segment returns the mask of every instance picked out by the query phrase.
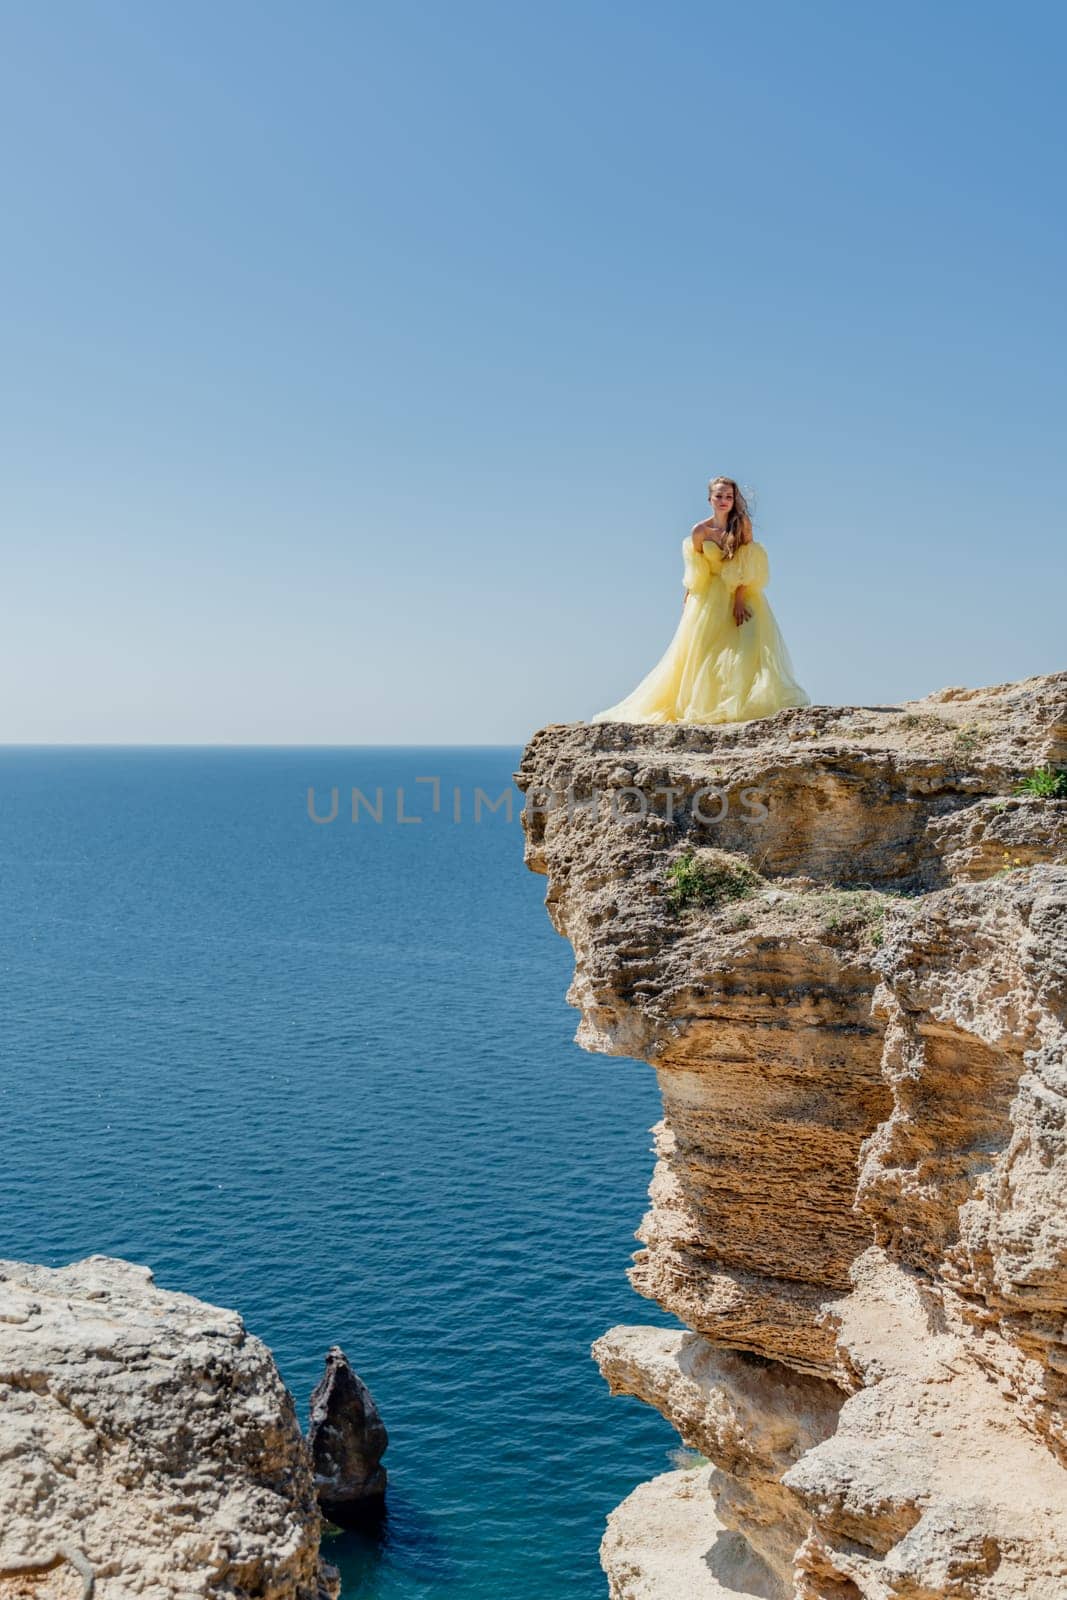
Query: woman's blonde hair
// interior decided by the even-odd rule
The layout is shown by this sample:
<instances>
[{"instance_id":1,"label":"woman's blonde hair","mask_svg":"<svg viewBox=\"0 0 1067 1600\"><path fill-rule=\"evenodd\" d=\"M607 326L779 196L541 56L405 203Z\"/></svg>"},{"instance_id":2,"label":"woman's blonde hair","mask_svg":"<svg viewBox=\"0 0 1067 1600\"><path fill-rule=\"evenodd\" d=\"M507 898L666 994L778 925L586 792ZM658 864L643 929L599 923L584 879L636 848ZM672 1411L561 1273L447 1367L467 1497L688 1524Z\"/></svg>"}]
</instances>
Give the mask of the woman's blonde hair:
<instances>
[{"instance_id":1,"label":"woman's blonde hair","mask_svg":"<svg viewBox=\"0 0 1067 1600\"><path fill-rule=\"evenodd\" d=\"M721 546L725 560L731 559L739 546L752 540L753 534L752 522L745 497L736 481L731 478L720 475L709 480L708 486L709 500L712 488L718 483L728 484L733 489L733 505L728 515L726 532L723 537Z\"/></svg>"}]
</instances>

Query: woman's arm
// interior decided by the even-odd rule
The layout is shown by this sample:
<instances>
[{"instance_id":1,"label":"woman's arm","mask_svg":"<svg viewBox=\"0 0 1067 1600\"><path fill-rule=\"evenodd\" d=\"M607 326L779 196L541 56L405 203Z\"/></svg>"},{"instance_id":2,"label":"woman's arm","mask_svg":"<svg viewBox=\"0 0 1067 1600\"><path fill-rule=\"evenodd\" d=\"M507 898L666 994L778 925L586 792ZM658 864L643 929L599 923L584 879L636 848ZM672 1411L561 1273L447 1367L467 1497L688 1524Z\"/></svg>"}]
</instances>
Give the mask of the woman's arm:
<instances>
[{"instance_id":1,"label":"woman's arm","mask_svg":"<svg viewBox=\"0 0 1067 1600\"><path fill-rule=\"evenodd\" d=\"M735 625L740 626L753 615L745 600L745 585L739 585L734 592L732 609Z\"/></svg>"},{"instance_id":2,"label":"woman's arm","mask_svg":"<svg viewBox=\"0 0 1067 1600\"><path fill-rule=\"evenodd\" d=\"M708 561L695 543L695 530L682 542L683 580L687 593L700 594L706 591L712 579L712 573Z\"/></svg>"},{"instance_id":3,"label":"woman's arm","mask_svg":"<svg viewBox=\"0 0 1067 1600\"><path fill-rule=\"evenodd\" d=\"M690 538L693 546L696 551L702 553L703 537L703 531L700 524L697 524L692 527ZM683 601L682 608L683 612L690 593L689 589L685 588L683 594Z\"/></svg>"},{"instance_id":4,"label":"woman's arm","mask_svg":"<svg viewBox=\"0 0 1067 1600\"><path fill-rule=\"evenodd\" d=\"M749 603L750 599L761 592L767 585L769 570L766 548L760 543L753 540L739 546L730 562L723 568L723 576L731 585L733 591L732 610L735 624L739 626L753 615Z\"/></svg>"}]
</instances>

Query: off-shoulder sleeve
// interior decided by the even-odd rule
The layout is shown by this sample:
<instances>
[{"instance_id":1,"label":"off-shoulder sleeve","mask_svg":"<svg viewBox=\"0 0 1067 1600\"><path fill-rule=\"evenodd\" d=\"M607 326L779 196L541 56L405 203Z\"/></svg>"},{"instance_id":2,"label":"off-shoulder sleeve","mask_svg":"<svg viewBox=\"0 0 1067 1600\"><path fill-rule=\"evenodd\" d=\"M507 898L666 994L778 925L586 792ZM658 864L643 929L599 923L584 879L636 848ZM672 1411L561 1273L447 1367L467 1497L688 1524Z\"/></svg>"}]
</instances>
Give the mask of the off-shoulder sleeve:
<instances>
[{"instance_id":1,"label":"off-shoulder sleeve","mask_svg":"<svg viewBox=\"0 0 1067 1600\"><path fill-rule=\"evenodd\" d=\"M703 554L694 548L691 535L687 535L682 547L684 570L684 583L687 590L694 595L704 592L710 584L712 575L710 566Z\"/></svg>"},{"instance_id":2,"label":"off-shoulder sleeve","mask_svg":"<svg viewBox=\"0 0 1067 1600\"><path fill-rule=\"evenodd\" d=\"M766 587L769 577L769 565L766 549L761 543L753 541L739 547L730 561L723 566L722 577L733 590L742 585L748 589L759 591Z\"/></svg>"}]
</instances>

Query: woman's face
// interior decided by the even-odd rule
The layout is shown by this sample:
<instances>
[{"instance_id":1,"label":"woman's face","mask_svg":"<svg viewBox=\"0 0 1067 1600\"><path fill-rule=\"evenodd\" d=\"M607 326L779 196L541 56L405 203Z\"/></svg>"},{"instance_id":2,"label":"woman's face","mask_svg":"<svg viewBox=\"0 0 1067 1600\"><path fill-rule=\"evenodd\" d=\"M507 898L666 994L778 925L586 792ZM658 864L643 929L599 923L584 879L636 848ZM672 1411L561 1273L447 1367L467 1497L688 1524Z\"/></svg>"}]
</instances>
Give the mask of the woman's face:
<instances>
[{"instance_id":1,"label":"woman's face","mask_svg":"<svg viewBox=\"0 0 1067 1600\"><path fill-rule=\"evenodd\" d=\"M712 484L709 494L709 499L715 513L726 515L734 506L734 494L731 484L721 480L717 480Z\"/></svg>"}]
</instances>

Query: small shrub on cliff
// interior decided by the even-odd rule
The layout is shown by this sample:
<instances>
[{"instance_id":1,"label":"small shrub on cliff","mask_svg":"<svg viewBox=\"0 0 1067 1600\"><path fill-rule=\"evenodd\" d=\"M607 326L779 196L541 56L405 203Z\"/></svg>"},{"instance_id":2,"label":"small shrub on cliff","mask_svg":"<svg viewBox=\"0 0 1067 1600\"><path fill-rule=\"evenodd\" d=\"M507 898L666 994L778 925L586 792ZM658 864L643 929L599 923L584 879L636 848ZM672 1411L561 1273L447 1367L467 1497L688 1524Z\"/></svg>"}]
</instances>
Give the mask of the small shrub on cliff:
<instances>
[{"instance_id":1,"label":"small shrub on cliff","mask_svg":"<svg viewBox=\"0 0 1067 1600\"><path fill-rule=\"evenodd\" d=\"M735 900L744 899L762 887L764 880L744 859L716 849L705 848L694 851L689 849L676 859L668 869L667 902L676 912L697 905L713 909Z\"/></svg>"},{"instance_id":2,"label":"small shrub on cliff","mask_svg":"<svg viewBox=\"0 0 1067 1600\"><path fill-rule=\"evenodd\" d=\"M891 892L854 889L824 891L816 896L825 932L836 935L843 933L858 935L861 941L880 949L884 942L884 918L887 907L897 895Z\"/></svg>"},{"instance_id":3,"label":"small shrub on cliff","mask_svg":"<svg viewBox=\"0 0 1067 1600\"><path fill-rule=\"evenodd\" d=\"M969 723L957 728L952 743L952 753L958 759L967 760L975 756L982 742L986 732L984 725Z\"/></svg>"},{"instance_id":4,"label":"small shrub on cliff","mask_svg":"<svg viewBox=\"0 0 1067 1600\"><path fill-rule=\"evenodd\" d=\"M1017 795L1028 795L1048 799L1067 799L1067 769L1046 765L1037 769L1021 780L1012 791Z\"/></svg>"}]
</instances>

